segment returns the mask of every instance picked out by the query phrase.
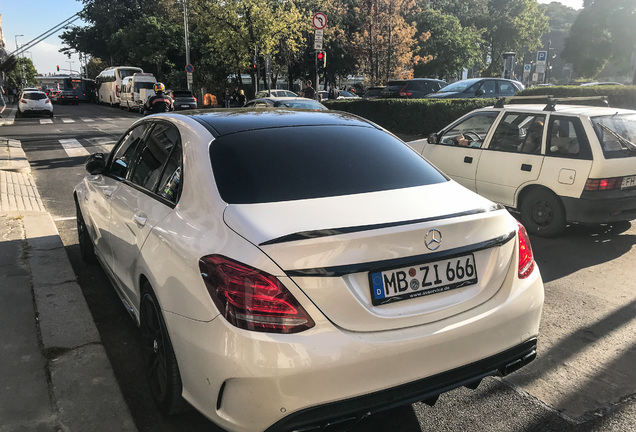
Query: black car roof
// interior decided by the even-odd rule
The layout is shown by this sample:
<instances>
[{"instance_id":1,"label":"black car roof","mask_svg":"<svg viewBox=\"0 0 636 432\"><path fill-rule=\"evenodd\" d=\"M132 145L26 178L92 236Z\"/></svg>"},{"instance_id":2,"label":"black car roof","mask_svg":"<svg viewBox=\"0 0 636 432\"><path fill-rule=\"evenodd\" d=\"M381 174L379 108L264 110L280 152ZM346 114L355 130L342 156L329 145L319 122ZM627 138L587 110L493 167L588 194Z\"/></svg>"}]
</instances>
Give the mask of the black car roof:
<instances>
[{"instance_id":1,"label":"black car roof","mask_svg":"<svg viewBox=\"0 0 636 432\"><path fill-rule=\"evenodd\" d=\"M211 112L197 113L190 114L189 116L207 128L214 136L218 136L250 130L284 127L331 125L338 126L342 125L366 127L375 127L373 124L359 117L346 113L334 111L319 111L295 109L282 109L260 110L239 108L235 109L224 109Z\"/></svg>"}]
</instances>

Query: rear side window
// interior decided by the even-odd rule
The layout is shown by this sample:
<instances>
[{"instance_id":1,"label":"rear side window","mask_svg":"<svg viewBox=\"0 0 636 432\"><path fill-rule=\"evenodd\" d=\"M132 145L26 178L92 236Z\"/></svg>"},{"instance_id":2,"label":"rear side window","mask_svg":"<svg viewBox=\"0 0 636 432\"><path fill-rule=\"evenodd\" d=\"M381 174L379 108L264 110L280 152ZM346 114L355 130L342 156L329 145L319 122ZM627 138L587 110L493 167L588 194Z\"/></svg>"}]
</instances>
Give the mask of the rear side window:
<instances>
[{"instance_id":1,"label":"rear side window","mask_svg":"<svg viewBox=\"0 0 636 432\"><path fill-rule=\"evenodd\" d=\"M146 123L135 127L128 132L114 150L109 172L113 175L122 179L126 178L129 171L134 162L136 155L137 148L140 144L147 127Z\"/></svg>"},{"instance_id":2,"label":"rear side window","mask_svg":"<svg viewBox=\"0 0 636 432\"><path fill-rule=\"evenodd\" d=\"M162 123L157 123L144 142L144 146L137 161L136 166L132 174L130 181L150 191L154 192L157 185L162 176L163 166L167 162L172 151L180 143L180 136L178 131L173 125ZM172 168L173 173L176 168Z\"/></svg>"},{"instance_id":3,"label":"rear side window","mask_svg":"<svg viewBox=\"0 0 636 432\"><path fill-rule=\"evenodd\" d=\"M446 182L446 178L406 145L388 133L370 127L328 126L312 126L308 127L289 127L241 132L220 137L212 143L210 152L212 165L218 189L224 201L231 204L247 204L319 198L404 188Z\"/></svg>"}]
</instances>

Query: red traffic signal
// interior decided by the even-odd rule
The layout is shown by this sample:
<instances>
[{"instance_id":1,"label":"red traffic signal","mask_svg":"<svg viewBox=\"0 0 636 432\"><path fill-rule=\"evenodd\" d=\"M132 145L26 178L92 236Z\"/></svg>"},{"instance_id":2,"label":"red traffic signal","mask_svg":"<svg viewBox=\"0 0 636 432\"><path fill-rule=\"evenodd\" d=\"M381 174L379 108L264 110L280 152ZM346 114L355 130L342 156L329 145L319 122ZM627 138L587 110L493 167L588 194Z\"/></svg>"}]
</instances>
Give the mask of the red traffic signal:
<instances>
[{"instance_id":1,"label":"red traffic signal","mask_svg":"<svg viewBox=\"0 0 636 432\"><path fill-rule=\"evenodd\" d=\"M318 52L317 56L318 60L323 60L324 58L324 52L320 51L321 52Z\"/></svg>"},{"instance_id":2,"label":"red traffic signal","mask_svg":"<svg viewBox=\"0 0 636 432\"><path fill-rule=\"evenodd\" d=\"M58 64L56 67L58 72L60 69Z\"/></svg>"},{"instance_id":3,"label":"red traffic signal","mask_svg":"<svg viewBox=\"0 0 636 432\"><path fill-rule=\"evenodd\" d=\"M321 50L322 51L317 51L316 56L317 62L317 66L320 68L325 68L326 66L326 52Z\"/></svg>"}]
</instances>

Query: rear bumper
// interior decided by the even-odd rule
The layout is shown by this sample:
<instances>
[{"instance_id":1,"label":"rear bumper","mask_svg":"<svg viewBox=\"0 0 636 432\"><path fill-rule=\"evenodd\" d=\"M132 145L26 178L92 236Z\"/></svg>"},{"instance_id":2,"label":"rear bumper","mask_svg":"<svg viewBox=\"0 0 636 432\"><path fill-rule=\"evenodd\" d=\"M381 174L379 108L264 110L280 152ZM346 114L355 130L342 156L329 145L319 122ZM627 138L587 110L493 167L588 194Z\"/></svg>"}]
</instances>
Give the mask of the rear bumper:
<instances>
[{"instance_id":1,"label":"rear bumper","mask_svg":"<svg viewBox=\"0 0 636 432\"><path fill-rule=\"evenodd\" d=\"M342 426L351 425L368 415L407 404L422 401L432 405L440 394L465 385L474 390L483 378L490 376L504 376L526 365L536 358L537 339L533 338L517 346L477 362L403 385L358 397L314 407L293 413L270 427L265 432L301 430L305 432L325 430L327 424L337 424Z\"/></svg>"},{"instance_id":2,"label":"rear bumper","mask_svg":"<svg viewBox=\"0 0 636 432\"><path fill-rule=\"evenodd\" d=\"M636 190L629 191L613 191L583 192L580 198L560 197L563 203L566 211L566 217L569 222L594 223L604 223L631 220L636 218Z\"/></svg>"}]
</instances>

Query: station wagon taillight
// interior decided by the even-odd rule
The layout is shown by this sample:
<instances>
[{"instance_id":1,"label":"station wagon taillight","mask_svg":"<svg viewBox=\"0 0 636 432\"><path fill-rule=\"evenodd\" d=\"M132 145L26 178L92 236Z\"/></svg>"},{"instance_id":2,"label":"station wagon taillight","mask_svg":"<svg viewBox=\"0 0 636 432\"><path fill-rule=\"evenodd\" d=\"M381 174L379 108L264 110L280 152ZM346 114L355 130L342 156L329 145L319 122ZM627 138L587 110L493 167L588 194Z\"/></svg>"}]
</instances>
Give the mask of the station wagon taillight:
<instances>
[{"instance_id":1,"label":"station wagon taillight","mask_svg":"<svg viewBox=\"0 0 636 432\"><path fill-rule=\"evenodd\" d=\"M220 312L231 324L242 329L262 332L277 333L295 333L306 330L314 326L314 322L294 297L276 277L262 271L220 255L210 255L201 258L198 263L204 282L209 293Z\"/></svg>"},{"instance_id":2,"label":"station wagon taillight","mask_svg":"<svg viewBox=\"0 0 636 432\"><path fill-rule=\"evenodd\" d=\"M585 185L584 191L602 191L607 190L620 189L622 184L623 177L612 177L614 178L596 179L588 179Z\"/></svg>"},{"instance_id":3,"label":"station wagon taillight","mask_svg":"<svg viewBox=\"0 0 636 432\"><path fill-rule=\"evenodd\" d=\"M524 226L518 223L518 243L519 249L518 272L518 276L521 280L527 278L532 272L535 266L535 262L532 249L528 235Z\"/></svg>"}]
</instances>

